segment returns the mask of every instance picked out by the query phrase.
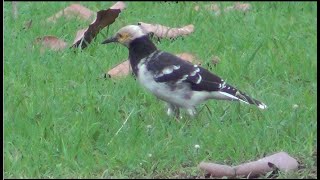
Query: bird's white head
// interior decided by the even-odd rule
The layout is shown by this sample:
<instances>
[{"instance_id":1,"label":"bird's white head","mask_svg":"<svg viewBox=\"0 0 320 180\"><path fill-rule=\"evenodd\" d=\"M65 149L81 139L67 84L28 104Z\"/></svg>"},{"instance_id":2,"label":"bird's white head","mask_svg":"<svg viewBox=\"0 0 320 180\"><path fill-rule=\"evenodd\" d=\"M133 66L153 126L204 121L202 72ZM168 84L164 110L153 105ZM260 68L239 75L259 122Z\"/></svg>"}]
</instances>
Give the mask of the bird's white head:
<instances>
[{"instance_id":1,"label":"bird's white head","mask_svg":"<svg viewBox=\"0 0 320 180\"><path fill-rule=\"evenodd\" d=\"M140 37L147 35L147 32L138 25L128 25L124 27L123 27L118 31L114 37L109 38L102 42L102 44L104 44L114 42L118 42L122 44L127 47L129 47L130 42Z\"/></svg>"}]
</instances>

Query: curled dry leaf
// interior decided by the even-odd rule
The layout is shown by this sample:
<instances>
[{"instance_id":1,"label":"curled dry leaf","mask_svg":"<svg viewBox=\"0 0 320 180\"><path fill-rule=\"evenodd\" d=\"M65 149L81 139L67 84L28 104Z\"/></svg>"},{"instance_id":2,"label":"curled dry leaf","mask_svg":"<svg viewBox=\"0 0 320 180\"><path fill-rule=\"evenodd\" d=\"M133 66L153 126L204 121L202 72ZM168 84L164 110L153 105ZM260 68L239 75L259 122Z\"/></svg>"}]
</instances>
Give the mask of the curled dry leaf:
<instances>
[{"instance_id":1,"label":"curled dry leaf","mask_svg":"<svg viewBox=\"0 0 320 180\"><path fill-rule=\"evenodd\" d=\"M206 5L205 4L204 9L208 11L212 11L215 12L215 15L220 15L220 9L218 4L214 3L210 4ZM198 5L197 5L193 8L197 11L201 10L200 9L200 6Z\"/></svg>"},{"instance_id":2,"label":"curled dry leaf","mask_svg":"<svg viewBox=\"0 0 320 180\"><path fill-rule=\"evenodd\" d=\"M73 43L74 44L79 41L81 41L82 37L83 39L84 33L89 29L87 28L79 30L78 29L76 36L76 37Z\"/></svg>"},{"instance_id":3,"label":"curled dry leaf","mask_svg":"<svg viewBox=\"0 0 320 180\"><path fill-rule=\"evenodd\" d=\"M235 2L234 9L242 11L246 11L250 10L251 6L251 5L247 3L243 3L237 2L236 4Z\"/></svg>"},{"instance_id":4,"label":"curled dry leaf","mask_svg":"<svg viewBox=\"0 0 320 180\"><path fill-rule=\"evenodd\" d=\"M69 18L74 17L74 16L79 17L85 20L89 20L93 17L95 13L89 9L79 4L73 4L60 11L54 15L48 18L47 19L48 22L56 22L58 18L59 18L62 16Z\"/></svg>"},{"instance_id":5,"label":"curled dry leaf","mask_svg":"<svg viewBox=\"0 0 320 180\"><path fill-rule=\"evenodd\" d=\"M81 46L81 49L84 49L96 36L103 28L113 23L118 16L121 11L125 8L125 4L123 2L119 1L107 10L102 10L97 12L97 16L95 20L91 23L87 29L80 32L80 34L78 30L77 37L74 39L76 39L73 44L72 47L76 47ZM82 36L78 36L78 35L80 35Z\"/></svg>"},{"instance_id":6,"label":"curled dry leaf","mask_svg":"<svg viewBox=\"0 0 320 180\"><path fill-rule=\"evenodd\" d=\"M234 6L229 6L225 8L224 11L224 12L228 12L229 11L234 10Z\"/></svg>"},{"instance_id":7,"label":"curled dry leaf","mask_svg":"<svg viewBox=\"0 0 320 180\"><path fill-rule=\"evenodd\" d=\"M38 44L42 45L41 50L41 52L43 52L44 48L48 48L55 51L61 50L65 48L66 48L67 44L67 43L54 36L42 36L44 37L39 37L35 39L34 43L37 44Z\"/></svg>"},{"instance_id":8,"label":"curled dry leaf","mask_svg":"<svg viewBox=\"0 0 320 180\"><path fill-rule=\"evenodd\" d=\"M273 164L282 171L286 171L285 172L297 169L299 164L298 163L296 159L295 159L285 152L281 152L274 154L270 156L265 157L257 161L267 162L265 163L269 162Z\"/></svg>"},{"instance_id":9,"label":"curled dry leaf","mask_svg":"<svg viewBox=\"0 0 320 180\"><path fill-rule=\"evenodd\" d=\"M204 7L208 10L211 10L216 12L220 11L219 5L215 3L212 4L208 5L207 5Z\"/></svg>"},{"instance_id":10,"label":"curled dry leaf","mask_svg":"<svg viewBox=\"0 0 320 180\"><path fill-rule=\"evenodd\" d=\"M217 177L228 176L233 176L232 171L232 169L236 176L247 176L254 177L259 175L266 174L266 173L274 170L274 168L278 168L279 170L287 172L287 171L296 170L298 167L298 163L295 159L290 156L285 152L280 152L263 158L256 161L254 161L246 163L236 166L233 167L222 165L211 163L203 163L205 162L200 163L199 167L204 170L208 172L213 176L219 176Z\"/></svg>"},{"instance_id":11,"label":"curled dry leaf","mask_svg":"<svg viewBox=\"0 0 320 180\"><path fill-rule=\"evenodd\" d=\"M194 8L195 11L199 11L200 7L199 5L196 5Z\"/></svg>"},{"instance_id":12,"label":"curled dry leaf","mask_svg":"<svg viewBox=\"0 0 320 180\"><path fill-rule=\"evenodd\" d=\"M250 177L257 177L255 176L260 175L269 172L273 170L268 164L269 163L258 161L253 161L255 162L251 162L239 165L239 166L234 167L236 170L236 175L239 176L246 176L250 175Z\"/></svg>"},{"instance_id":13,"label":"curled dry leaf","mask_svg":"<svg viewBox=\"0 0 320 180\"><path fill-rule=\"evenodd\" d=\"M217 56L213 56L212 58L212 62L215 66L216 65L220 62L220 58Z\"/></svg>"},{"instance_id":14,"label":"curled dry leaf","mask_svg":"<svg viewBox=\"0 0 320 180\"><path fill-rule=\"evenodd\" d=\"M132 70L130 65L129 60L127 60L119 64L110 70L106 73L103 75L106 77L114 78L115 77L123 77L128 75ZM189 53L180 53L175 55L179 57L182 59L196 64L201 65L200 61L195 58L195 56Z\"/></svg>"},{"instance_id":15,"label":"curled dry leaf","mask_svg":"<svg viewBox=\"0 0 320 180\"><path fill-rule=\"evenodd\" d=\"M24 24L23 30L24 29L25 30L29 30L27 29L31 28L32 24L32 20L28 20L30 21L26 21Z\"/></svg>"},{"instance_id":16,"label":"curled dry leaf","mask_svg":"<svg viewBox=\"0 0 320 180\"><path fill-rule=\"evenodd\" d=\"M112 78L115 77L121 77L126 76L132 71L131 68L129 60L127 60L123 62L118 65L107 72L108 77ZM105 75L106 77L106 74Z\"/></svg>"},{"instance_id":17,"label":"curled dry leaf","mask_svg":"<svg viewBox=\"0 0 320 180\"><path fill-rule=\"evenodd\" d=\"M215 12L215 15L220 15L220 10L219 5L214 3L215 4L208 5L205 7L207 10L211 10L211 11Z\"/></svg>"},{"instance_id":18,"label":"curled dry leaf","mask_svg":"<svg viewBox=\"0 0 320 180\"><path fill-rule=\"evenodd\" d=\"M224 12L233 11L231 10L236 10L246 12L250 10L251 6L251 5L247 3L243 3L237 2L232 6L229 6L224 9ZM206 10L215 12L215 15L220 15L221 12L218 4L214 3L213 4L205 5L204 8ZM199 11L201 6L197 5L193 8L197 11Z\"/></svg>"},{"instance_id":19,"label":"curled dry leaf","mask_svg":"<svg viewBox=\"0 0 320 180\"><path fill-rule=\"evenodd\" d=\"M224 177L222 176L234 177L235 175L235 169L230 166L226 165L223 165L212 163L201 162L199 166L199 168L204 170L210 173L212 176L217 177Z\"/></svg>"},{"instance_id":20,"label":"curled dry leaf","mask_svg":"<svg viewBox=\"0 0 320 180\"><path fill-rule=\"evenodd\" d=\"M180 28L172 28L164 26L157 24L150 24L142 22L139 22L138 25L139 25L148 33L152 33L156 36L160 38L174 38L180 36L187 35L193 32L194 30L194 25L191 24Z\"/></svg>"},{"instance_id":21,"label":"curled dry leaf","mask_svg":"<svg viewBox=\"0 0 320 180\"><path fill-rule=\"evenodd\" d=\"M250 4L246 3L240 3L239 2L235 3L233 6L229 6L224 9L225 13L226 12L233 10L236 10L246 12L250 10L251 6Z\"/></svg>"},{"instance_id":22,"label":"curled dry leaf","mask_svg":"<svg viewBox=\"0 0 320 180\"><path fill-rule=\"evenodd\" d=\"M109 8L111 9L118 9L123 10L126 6L124 2L120 1L118 1L118 2L114 4L114 5Z\"/></svg>"}]
</instances>

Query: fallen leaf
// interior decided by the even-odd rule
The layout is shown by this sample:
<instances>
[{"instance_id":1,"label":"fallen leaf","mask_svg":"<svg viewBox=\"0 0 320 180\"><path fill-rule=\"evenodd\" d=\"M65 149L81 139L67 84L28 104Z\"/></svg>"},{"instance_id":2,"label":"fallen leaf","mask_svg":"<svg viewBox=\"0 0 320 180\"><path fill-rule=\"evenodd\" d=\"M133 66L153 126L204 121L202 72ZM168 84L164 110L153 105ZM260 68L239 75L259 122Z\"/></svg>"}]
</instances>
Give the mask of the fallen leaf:
<instances>
[{"instance_id":1,"label":"fallen leaf","mask_svg":"<svg viewBox=\"0 0 320 180\"><path fill-rule=\"evenodd\" d=\"M281 152L274 154L270 156L265 157L257 161L261 161L267 163L269 162L273 164L282 171L286 172L289 171L294 170L298 168L298 164L297 160L292 157L285 152Z\"/></svg>"},{"instance_id":2,"label":"fallen leaf","mask_svg":"<svg viewBox=\"0 0 320 180\"><path fill-rule=\"evenodd\" d=\"M275 165L269 162L267 163L270 168L274 169L278 169Z\"/></svg>"},{"instance_id":3,"label":"fallen leaf","mask_svg":"<svg viewBox=\"0 0 320 180\"><path fill-rule=\"evenodd\" d=\"M213 56L212 58L212 62L215 66L216 65L220 62L220 58L217 56Z\"/></svg>"},{"instance_id":4,"label":"fallen leaf","mask_svg":"<svg viewBox=\"0 0 320 180\"><path fill-rule=\"evenodd\" d=\"M76 39L73 44L72 47L77 47L81 46L81 50L88 46L87 45L91 43L92 39L94 39L99 32L105 27L113 23L118 16L121 11L125 8L125 4L123 2L119 1L108 9L106 10L102 10L97 12L97 16L96 18L89 26L84 32L79 33L79 30L75 39ZM78 33L83 35L81 36L78 37Z\"/></svg>"},{"instance_id":5,"label":"fallen leaf","mask_svg":"<svg viewBox=\"0 0 320 180\"><path fill-rule=\"evenodd\" d=\"M212 163L201 162L199 166L199 168L208 172L213 176L216 177L224 177L222 176L234 177L236 174L235 169L230 166L226 165L223 165Z\"/></svg>"},{"instance_id":6,"label":"fallen leaf","mask_svg":"<svg viewBox=\"0 0 320 180\"><path fill-rule=\"evenodd\" d=\"M60 11L54 15L48 18L47 19L48 22L54 22L58 21L56 20L62 16L69 18L74 17L74 16L79 17L85 20L89 20L93 17L95 13L89 9L79 4L73 4Z\"/></svg>"},{"instance_id":7,"label":"fallen leaf","mask_svg":"<svg viewBox=\"0 0 320 180\"><path fill-rule=\"evenodd\" d=\"M220 15L220 9L218 4L214 3L215 4L206 5L205 8L207 10L215 12L215 15Z\"/></svg>"},{"instance_id":8,"label":"fallen leaf","mask_svg":"<svg viewBox=\"0 0 320 180\"><path fill-rule=\"evenodd\" d=\"M118 2L114 4L114 5L109 8L111 9L118 9L123 10L126 6L124 2L120 1L118 1Z\"/></svg>"},{"instance_id":9,"label":"fallen leaf","mask_svg":"<svg viewBox=\"0 0 320 180\"><path fill-rule=\"evenodd\" d=\"M87 28L79 30L78 29L76 36L76 37L73 43L74 44L79 41L81 41L84 35L84 33L89 29Z\"/></svg>"},{"instance_id":10,"label":"fallen leaf","mask_svg":"<svg viewBox=\"0 0 320 180\"><path fill-rule=\"evenodd\" d=\"M232 11L234 10L246 12L250 10L251 9L251 5L247 3L243 3L237 2L232 6L229 6L224 9L224 12ZM215 15L220 15L221 13L219 5L215 3L210 4L206 5L205 5L203 9L208 10L206 11L211 11L215 12ZM197 11L199 11L201 6L197 5L193 8Z\"/></svg>"},{"instance_id":11,"label":"fallen leaf","mask_svg":"<svg viewBox=\"0 0 320 180\"><path fill-rule=\"evenodd\" d=\"M123 62L118 65L107 72L107 74L109 78L120 77L126 76L132 71L131 68L129 60L127 60Z\"/></svg>"},{"instance_id":12,"label":"fallen leaf","mask_svg":"<svg viewBox=\"0 0 320 180\"><path fill-rule=\"evenodd\" d=\"M220 15L220 9L218 4L214 3L210 4L206 5L205 4L204 9L208 11L212 11L215 12L215 15ZM200 6L198 5L197 5L193 8L197 11L201 10L200 9Z\"/></svg>"},{"instance_id":13,"label":"fallen leaf","mask_svg":"<svg viewBox=\"0 0 320 180\"><path fill-rule=\"evenodd\" d=\"M207 5L204 7L208 10L211 10L216 12L220 11L219 5L215 3L212 4L208 5Z\"/></svg>"},{"instance_id":14,"label":"fallen leaf","mask_svg":"<svg viewBox=\"0 0 320 180\"><path fill-rule=\"evenodd\" d=\"M208 172L213 176L221 177L224 176L229 176L227 177L233 176L231 172L234 170L236 176L256 177L256 176L268 173L268 172L273 171L278 169L285 172L298 169L298 164L297 160L288 155L286 152L280 152L275 154L274 154L255 161L250 162L231 167L230 166L222 165L211 163L207 163L201 162L199 166L201 170L202 169Z\"/></svg>"},{"instance_id":15,"label":"fallen leaf","mask_svg":"<svg viewBox=\"0 0 320 180\"><path fill-rule=\"evenodd\" d=\"M250 10L251 6L250 4L244 3L240 3L239 2L235 3L233 6L229 6L224 9L225 13L226 12L233 10L236 10L246 12Z\"/></svg>"},{"instance_id":16,"label":"fallen leaf","mask_svg":"<svg viewBox=\"0 0 320 180\"><path fill-rule=\"evenodd\" d=\"M34 43L37 44L43 45L41 46L41 50L43 53L44 48L48 48L55 51L61 50L65 48L66 48L67 44L67 43L54 36L42 36L44 37L39 37L35 39Z\"/></svg>"},{"instance_id":17,"label":"fallen leaf","mask_svg":"<svg viewBox=\"0 0 320 180\"><path fill-rule=\"evenodd\" d=\"M224 11L224 12L228 12L229 11L234 10L234 6L229 6L225 8Z\"/></svg>"},{"instance_id":18,"label":"fallen leaf","mask_svg":"<svg viewBox=\"0 0 320 180\"><path fill-rule=\"evenodd\" d=\"M24 28L24 30L28 30L32 25L32 20L28 20L30 21L26 21L24 24L23 30Z\"/></svg>"},{"instance_id":19,"label":"fallen leaf","mask_svg":"<svg viewBox=\"0 0 320 180\"><path fill-rule=\"evenodd\" d=\"M196 5L194 8L195 11L199 11L200 8L199 5Z\"/></svg>"},{"instance_id":20,"label":"fallen leaf","mask_svg":"<svg viewBox=\"0 0 320 180\"><path fill-rule=\"evenodd\" d=\"M242 11L245 11L243 12L250 10L251 6L250 4L246 3L241 3L237 2L236 4L235 2L234 9Z\"/></svg>"},{"instance_id":21,"label":"fallen leaf","mask_svg":"<svg viewBox=\"0 0 320 180\"><path fill-rule=\"evenodd\" d=\"M156 36L160 38L174 38L180 36L187 35L193 32L194 30L194 25L191 24L180 28L172 28L157 24L150 24L142 22L139 22L138 25L142 27L147 33L152 33Z\"/></svg>"},{"instance_id":22,"label":"fallen leaf","mask_svg":"<svg viewBox=\"0 0 320 180\"><path fill-rule=\"evenodd\" d=\"M122 77L126 76L132 72L132 71L129 60L127 60L117 65L102 76L112 78L118 77ZM201 65L200 61L195 58L195 56L189 53L180 53L175 55L179 57L182 59L196 64Z\"/></svg>"},{"instance_id":23,"label":"fallen leaf","mask_svg":"<svg viewBox=\"0 0 320 180\"><path fill-rule=\"evenodd\" d=\"M255 177L255 176L263 174L269 172L273 170L273 168L269 167L267 163L259 161L252 161L254 162L245 163L235 167L234 168L236 171L236 175L239 176L246 176Z\"/></svg>"}]
</instances>

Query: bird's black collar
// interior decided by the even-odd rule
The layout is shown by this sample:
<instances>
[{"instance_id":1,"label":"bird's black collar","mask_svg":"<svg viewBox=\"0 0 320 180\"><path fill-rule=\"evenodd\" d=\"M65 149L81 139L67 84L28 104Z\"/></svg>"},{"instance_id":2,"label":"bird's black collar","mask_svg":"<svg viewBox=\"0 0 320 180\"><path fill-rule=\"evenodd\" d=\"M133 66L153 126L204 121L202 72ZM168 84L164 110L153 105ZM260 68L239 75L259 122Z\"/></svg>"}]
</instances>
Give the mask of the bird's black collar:
<instances>
[{"instance_id":1,"label":"bird's black collar","mask_svg":"<svg viewBox=\"0 0 320 180\"><path fill-rule=\"evenodd\" d=\"M153 43L149 38L148 35L144 35L146 36L143 36L133 40L129 45L129 55L130 63L132 67L134 73L137 77L137 72L138 70L137 65L139 64L140 60L146 57L158 49L156 47Z\"/></svg>"}]
</instances>

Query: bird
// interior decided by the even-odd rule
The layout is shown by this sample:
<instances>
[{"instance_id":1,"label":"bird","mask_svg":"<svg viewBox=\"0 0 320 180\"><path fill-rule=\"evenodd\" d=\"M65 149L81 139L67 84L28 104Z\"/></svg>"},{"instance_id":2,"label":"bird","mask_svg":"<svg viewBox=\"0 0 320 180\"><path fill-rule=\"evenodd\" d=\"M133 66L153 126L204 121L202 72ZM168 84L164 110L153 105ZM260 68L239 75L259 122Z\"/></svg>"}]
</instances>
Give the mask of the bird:
<instances>
[{"instance_id":1,"label":"bird","mask_svg":"<svg viewBox=\"0 0 320 180\"><path fill-rule=\"evenodd\" d=\"M141 85L148 90L159 99L166 102L167 106L167 114L170 116L174 115L175 117L180 118L180 109L185 109L190 116L193 117L197 114L196 107L200 104L210 99L236 101L254 105L261 109L265 109L268 107L262 102L250 97L241 91L227 83L223 79L204 68L200 66L184 60L166 51L159 50L148 36L148 32L139 25L126 25L118 30L116 34L113 36L104 40L101 44L116 43L120 43L129 49L129 60L134 75Z\"/></svg>"}]
</instances>

